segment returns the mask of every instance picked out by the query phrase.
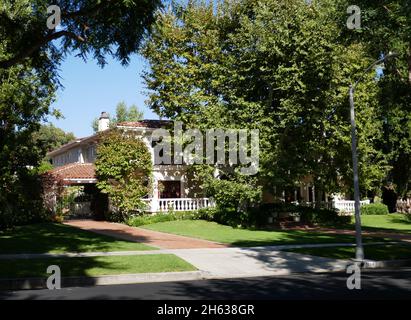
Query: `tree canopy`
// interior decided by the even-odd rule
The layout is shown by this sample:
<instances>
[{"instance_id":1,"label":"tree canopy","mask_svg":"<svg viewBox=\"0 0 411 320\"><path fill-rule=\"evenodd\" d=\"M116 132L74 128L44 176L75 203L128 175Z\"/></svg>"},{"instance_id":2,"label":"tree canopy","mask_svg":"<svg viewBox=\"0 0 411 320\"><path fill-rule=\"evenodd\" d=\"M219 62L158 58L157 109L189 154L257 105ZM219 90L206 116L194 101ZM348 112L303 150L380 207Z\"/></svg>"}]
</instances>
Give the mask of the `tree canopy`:
<instances>
[{"instance_id":1,"label":"tree canopy","mask_svg":"<svg viewBox=\"0 0 411 320\"><path fill-rule=\"evenodd\" d=\"M33 213L38 206L32 203L39 200L39 196L32 193L40 188L27 182L32 178L29 168L38 166L46 150L39 152L38 148L33 148L33 133L39 129L41 122L51 115L60 116L59 111L49 108L55 99L55 91L61 86L58 75L58 67L67 54L75 54L85 59L92 57L102 66L106 63L106 56L112 56L124 64L128 63L130 55L137 52L140 42L153 20L155 10L161 3L156 0L63 0L53 2L61 8L61 24L54 29L49 29L47 25L49 1L43 0L1 0L0 5L0 227L17 220L6 218L23 216L22 211Z\"/></svg>"},{"instance_id":2,"label":"tree canopy","mask_svg":"<svg viewBox=\"0 0 411 320\"><path fill-rule=\"evenodd\" d=\"M40 146L42 150L49 152L56 149L65 144L76 139L75 135L71 132L66 132L50 123L51 124L43 124L38 131L33 132L33 140L35 144Z\"/></svg>"},{"instance_id":3,"label":"tree canopy","mask_svg":"<svg viewBox=\"0 0 411 320\"><path fill-rule=\"evenodd\" d=\"M116 115L112 118L109 114L110 120L110 127L114 128L116 124L122 122L128 122L138 121L143 119L144 115L143 111L140 111L136 105L134 104L128 107L124 101L117 103L116 110ZM98 118L95 118L92 123L92 127L94 132L98 132Z\"/></svg>"},{"instance_id":4,"label":"tree canopy","mask_svg":"<svg viewBox=\"0 0 411 320\"><path fill-rule=\"evenodd\" d=\"M380 143L380 148L387 156L391 168L384 183L393 184L399 196L404 196L411 191L411 8L409 0L392 0L384 1L360 0L355 3L361 8L362 14L361 29L350 33L343 29L341 33L347 44L360 43L365 46L369 55L376 59L391 52L397 53L398 57L385 62L383 66L383 76L378 80L379 95L378 100L380 116L383 121L383 139ZM339 8L347 6L349 1L339 1ZM345 19L340 15L339 20Z\"/></svg>"},{"instance_id":5,"label":"tree canopy","mask_svg":"<svg viewBox=\"0 0 411 320\"><path fill-rule=\"evenodd\" d=\"M3 48L7 55L0 57L0 68L8 68L22 63L27 58L31 58L36 65L43 65L46 59L52 64L67 53L74 51L84 58L91 54L103 66L106 62L106 56L110 55L119 60L124 64L128 64L130 54L137 52L140 41L153 20L153 13L160 4L160 0L59 0L54 2L61 10L61 23L58 29L50 30L46 24L47 19L50 14L46 11L51 2L44 0L3 0L0 9L0 34L5 34ZM56 44L57 39L61 40Z\"/></svg>"},{"instance_id":6,"label":"tree canopy","mask_svg":"<svg viewBox=\"0 0 411 320\"><path fill-rule=\"evenodd\" d=\"M310 177L318 192L352 191L352 180L348 94L349 85L371 63L372 57L362 43L347 44L346 39L341 37L338 7L331 1L280 0L258 1L245 0L241 1L221 1L216 4L193 1L159 13L150 37L143 47L143 54L149 62L150 70L144 76L149 91L149 106L163 116L184 121L188 127L260 129L260 167L258 183L272 190L276 187L294 186L305 177ZM377 142L381 140L383 123L378 106L378 87L373 74L369 73L357 90L357 111L361 183L362 192L379 188L387 170L386 156L378 147Z\"/></svg>"}]
</instances>

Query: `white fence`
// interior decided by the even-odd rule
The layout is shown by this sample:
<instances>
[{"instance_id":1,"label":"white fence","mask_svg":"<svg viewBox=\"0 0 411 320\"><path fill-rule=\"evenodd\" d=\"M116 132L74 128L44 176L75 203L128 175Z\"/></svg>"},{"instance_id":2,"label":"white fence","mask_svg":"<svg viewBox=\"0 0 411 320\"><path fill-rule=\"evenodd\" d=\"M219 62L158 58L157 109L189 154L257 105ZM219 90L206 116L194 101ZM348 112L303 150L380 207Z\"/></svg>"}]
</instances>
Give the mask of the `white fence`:
<instances>
[{"instance_id":1,"label":"white fence","mask_svg":"<svg viewBox=\"0 0 411 320\"><path fill-rule=\"evenodd\" d=\"M320 202L319 205L322 208L333 209L337 209L339 212L344 213L352 214L355 210L355 201L353 200L332 200L334 201L326 202ZM295 203L297 204L315 207L316 203L307 202L305 203ZM360 207L366 204L370 204L370 200L362 200L364 201L360 201Z\"/></svg>"},{"instance_id":2,"label":"white fence","mask_svg":"<svg viewBox=\"0 0 411 320\"><path fill-rule=\"evenodd\" d=\"M148 205L149 208L148 211L153 212L182 211L192 211L197 210L203 208L214 207L214 203L212 199L206 198L163 198L159 199L143 199Z\"/></svg>"},{"instance_id":3,"label":"white fence","mask_svg":"<svg viewBox=\"0 0 411 320\"><path fill-rule=\"evenodd\" d=\"M355 201L351 200L336 200L332 202L334 208L341 212L349 213L353 213L355 210ZM360 201L360 207L367 204L370 204L370 200L363 200L365 201Z\"/></svg>"},{"instance_id":4,"label":"white fence","mask_svg":"<svg viewBox=\"0 0 411 320\"><path fill-rule=\"evenodd\" d=\"M396 211L399 212L409 214L411 214L411 199L408 199L404 200L397 200L396 207Z\"/></svg>"}]
</instances>

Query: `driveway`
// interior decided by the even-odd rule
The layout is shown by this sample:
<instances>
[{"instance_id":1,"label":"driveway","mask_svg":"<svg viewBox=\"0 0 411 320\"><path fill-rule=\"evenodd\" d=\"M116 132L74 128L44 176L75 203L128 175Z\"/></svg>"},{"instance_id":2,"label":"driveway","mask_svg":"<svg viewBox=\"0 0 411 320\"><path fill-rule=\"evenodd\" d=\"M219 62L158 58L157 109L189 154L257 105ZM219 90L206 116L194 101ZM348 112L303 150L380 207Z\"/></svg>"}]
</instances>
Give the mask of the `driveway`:
<instances>
[{"instance_id":1,"label":"driveway","mask_svg":"<svg viewBox=\"0 0 411 320\"><path fill-rule=\"evenodd\" d=\"M205 240L170 234L133 227L118 223L113 223L104 221L84 220L70 220L65 222L65 224L85 230L125 240L137 242L162 249L182 249L205 248L225 248L227 245Z\"/></svg>"}]
</instances>

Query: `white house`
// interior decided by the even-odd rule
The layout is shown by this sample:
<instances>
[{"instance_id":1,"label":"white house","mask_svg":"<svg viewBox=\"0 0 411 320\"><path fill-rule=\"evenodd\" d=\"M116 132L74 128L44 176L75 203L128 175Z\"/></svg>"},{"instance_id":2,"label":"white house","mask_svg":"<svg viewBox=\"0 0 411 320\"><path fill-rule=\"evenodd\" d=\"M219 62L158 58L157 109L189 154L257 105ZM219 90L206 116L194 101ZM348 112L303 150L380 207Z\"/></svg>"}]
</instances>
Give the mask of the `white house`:
<instances>
[{"instance_id":1,"label":"white house","mask_svg":"<svg viewBox=\"0 0 411 320\"><path fill-rule=\"evenodd\" d=\"M135 131L146 144L152 156L153 166L153 193L145 200L148 204L148 212L156 212L167 211L171 208L175 211L189 211L215 205L211 199L206 198L200 187L190 178L187 165L181 164L158 165L154 163L154 151L152 137L152 131L172 125L171 121L165 120L141 120L143 121L118 123L117 127L129 131ZM95 173L96 148L98 141L98 133L88 137L77 139L47 154L54 167L50 173L68 186L72 185L83 186L89 190L94 188L97 181ZM324 194L322 199L315 199L315 190L309 176L300 181L299 187L279 191L273 190L263 190L263 202L270 203L278 200L302 204L311 205L315 202L321 202L323 206L330 208L333 207L345 212L352 212L354 207L354 201L348 201ZM108 113L102 112L98 124L98 131L102 132L110 128ZM368 201L364 201L360 204L370 203Z\"/></svg>"},{"instance_id":2,"label":"white house","mask_svg":"<svg viewBox=\"0 0 411 320\"><path fill-rule=\"evenodd\" d=\"M150 212L168 211L171 208L176 211L187 211L196 210L203 207L208 207L213 205L212 201L204 196L201 190L188 178L187 165L153 165L153 194L148 198L143 200L148 202ZM48 156L51 160L54 169L51 170L51 174L59 178L66 185L78 185L83 186L96 184L97 180L95 174L96 147L97 147L98 134L73 141L49 153ZM144 120L136 122L128 122L118 123L117 127L127 130L133 131L138 133L147 146L152 155L152 159L154 164L154 151L152 137L152 132L157 129L167 126L171 122L163 120ZM109 119L107 113L103 112L99 118L98 127L99 132L109 129Z\"/></svg>"}]
</instances>

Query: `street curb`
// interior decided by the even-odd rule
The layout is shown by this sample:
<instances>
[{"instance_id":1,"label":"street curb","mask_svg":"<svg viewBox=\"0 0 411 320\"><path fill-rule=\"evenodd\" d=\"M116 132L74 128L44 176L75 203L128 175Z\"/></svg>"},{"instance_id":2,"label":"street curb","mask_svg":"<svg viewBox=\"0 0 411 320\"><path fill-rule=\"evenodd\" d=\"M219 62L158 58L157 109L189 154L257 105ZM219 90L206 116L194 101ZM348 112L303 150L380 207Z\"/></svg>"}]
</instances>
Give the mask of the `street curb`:
<instances>
[{"instance_id":1,"label":"street curb","mask_svg":"<svg viewBox=\"0 0 411 320\"><path fill-rule=\"evenodd\" d=\"M407 259L409 260L389 260L381 261L365 260L363 263L362 267L365 269L373 269L386 268L407 267L411 267L411 259Z\"/></svg>"},{"instance_id":2,"label":"street curb","mask_svg":"<svg viewBox=\"0 0 411 320\"><path fill-rule=\"evenodd\" d=\"M198 280L215 279L245 278L263 276L276 276L307 273L318 273L343 272L350 263L350 260L346 260L347 265L337 265L330 269L325 269L319 268L314 270L302 272L295 272L288 270L282 270L270 272L263 274L241 274L221 275L203 271L174 272L154 273L128 274L120 275L109 275L93 277L82 276L80 277L63 277L61 280L61 288L74 287L79 287L103 285L118 285L125 284L148 283ZM47 289L47 277L42 278L5 279L0 279L0 290L22 290ZM361 269L375 269L405 267L411 267L411 260L394 260L380 261L366 260L361 263Z\"/></svg>"},{"instance_id":3,"label":"street curb","mask_svg":"<svg viewBox=\"0 0 411 320\"><path fill-rule=\"evenodd\" d=\"M198 271L190 271L186 272L175 272L153 273L130 274L118 275L109 275L93 277L82 276L78 277L61 277L61 287L79 287L86 286L109 285L144 283L165 282L180 281L201 280L206 278L204 272ZM0 279L0 290L22 290L43 289L47 289L47 277L42 278L5 279Z\"/></svg>"}]
</instances>

